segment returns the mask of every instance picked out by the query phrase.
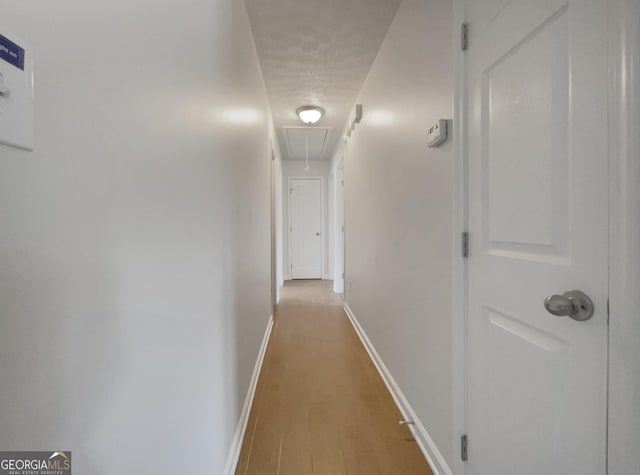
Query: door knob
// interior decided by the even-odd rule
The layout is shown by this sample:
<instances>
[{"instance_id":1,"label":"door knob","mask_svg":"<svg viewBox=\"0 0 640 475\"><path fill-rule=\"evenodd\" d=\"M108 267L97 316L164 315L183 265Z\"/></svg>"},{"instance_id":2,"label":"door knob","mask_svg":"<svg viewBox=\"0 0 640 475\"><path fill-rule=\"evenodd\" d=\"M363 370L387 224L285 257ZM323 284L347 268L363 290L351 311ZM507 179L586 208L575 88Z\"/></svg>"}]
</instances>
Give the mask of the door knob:
<instances>
[{"instance_id":1,"label":"door knob","mask_svg":"<svg viewBox=\"0 0 640 475\"><path fill-rule=\"evenodd\" d=\"M585 294L578 290L574 290L563 293L563 295L552 295L547 297L543 303L548 312L557 316L568 316L577 321L584 321L589 319L593 316L594 310L594 306L592 300Z\"/></svg>"},{"instance_id":2,"label":"door knob","mask_svg":"<svg viewBox=\"0 0 640 475\"><path fill-rule=\"evenodd\" d=\"M320 236L320 233L318 232L317 231L316 236Z\"/></svg>"}]
</instances>

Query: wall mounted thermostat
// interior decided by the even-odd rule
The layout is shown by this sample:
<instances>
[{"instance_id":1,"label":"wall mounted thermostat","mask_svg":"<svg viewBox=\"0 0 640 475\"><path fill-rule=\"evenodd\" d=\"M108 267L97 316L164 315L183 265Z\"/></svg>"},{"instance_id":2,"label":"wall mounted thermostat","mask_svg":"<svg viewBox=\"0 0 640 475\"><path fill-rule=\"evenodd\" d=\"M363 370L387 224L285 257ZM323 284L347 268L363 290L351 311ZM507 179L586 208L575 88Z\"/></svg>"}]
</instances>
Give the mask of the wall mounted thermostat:
<instances>
[{"instance_id":1,"label":"wall mounted thermostat","mask_svg":"<svg viewBox=\"0 0 640 475\"><path fill-rule=\"evenodd\" d=\"M436 147L446 141L447 137L447 120L443 119L440 119L433 124L428 130L428 146L432 148L432 147Z\"/></svg>"},{"instance_id":2,"label":"wall mounted thermostat","mask_svg":"<svg viewBox=\"0 0 640 475\"><path fill-rule=\"evenodd\" d=\"M7 145L27 150L33 150L34 145L33 66L31 50L23 41L0 28L0 144Z\"/></svg>"}]
</instances>

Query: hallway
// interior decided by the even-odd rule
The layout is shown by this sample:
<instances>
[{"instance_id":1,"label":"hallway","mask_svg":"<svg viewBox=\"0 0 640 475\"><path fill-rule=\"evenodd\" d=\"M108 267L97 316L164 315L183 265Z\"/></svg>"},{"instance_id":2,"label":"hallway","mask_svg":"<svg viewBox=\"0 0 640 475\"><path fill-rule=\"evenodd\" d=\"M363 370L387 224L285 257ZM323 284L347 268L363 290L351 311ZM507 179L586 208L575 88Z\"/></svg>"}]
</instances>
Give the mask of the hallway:
<instances>
[{"instance_id":1,"label":"hallway","mask_svg":"<svg viewBox=\"0 0 640 475\"><path fill-rule=\"evenodd\" d=\"M640 475L640 13L640 0L111 0L107 2L7 0L0 5L0 475L15 462L73 460L73 473L93 475L328 475L541 475Z\"/></svg>"},{"instance_id":2,"label":"hallway","mask_svg":"<svg viewBox=\"0 0 640 475\"><path fill-rule=\"evenodd\" d=\"M331 281L288 281L284 287L281 301L275 312L273 329L259 380L236 474L392 474L432 474L423 456L407 427L397 424L402 416L344 312L340 298L331 292Z\"/></svg>"}]
</instances>

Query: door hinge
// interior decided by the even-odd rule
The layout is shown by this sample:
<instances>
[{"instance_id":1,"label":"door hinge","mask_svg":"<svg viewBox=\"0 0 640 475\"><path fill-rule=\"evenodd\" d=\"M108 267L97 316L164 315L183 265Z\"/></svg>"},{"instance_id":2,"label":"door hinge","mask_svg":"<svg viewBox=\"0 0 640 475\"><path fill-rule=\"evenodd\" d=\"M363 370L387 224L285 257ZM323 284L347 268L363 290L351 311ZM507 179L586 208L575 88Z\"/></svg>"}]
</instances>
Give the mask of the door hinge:
<instances>
[{"instance_id":1,"label":"door hinge","mask_svg":"<svg viewBox=\"0 0 640 475\"><path fill-rule=\"evenodd\" d=\"M341 180L341 185L344 186L344 180Z\"/></svg>"},{"instance_id":2,"label":"door hinge","mask_svg":"<svg viewBox=\"0 0 640 475\"><path fill-rule=\"evenodd\" d=\"M343 280L344 280L345 276L345 275L344 271L341 275Z\"/></svg>"},{"instance_id":3,"label":"door hinge","mask_svg":"<svg viewBox=\"0 0 640 475\"><path fill-rule=\"evenodd\" d=\"M610 318L610 300L608 297L606 306L607 314L607 326L609 326Z\"/></svg>"},{"instance_id":4,"label":"door hinge","mask_svg":"<svg viewBox=\"0 0 640 475\"><path fill-rule=\"evenodd\" d=\"M292 187L290 190L290 195L292 195L293 189Z\"/></svg>"},{"instance_id":5,"label":"door hinge","mask_svg":"<svg viewBox=\"0 0 640 475\"><path fill-rule=\"evenodd\" d=\"M467 461L468 459L468 436L465 434L461 436L461 460L463 461Z\"/></svg>"},{"instance_id":6,"label":"door hinge","mask_svg":"<svg viewBox=\"0 0 640 475\"><path fill-rule=\"evenodd\" d=\"M461 24L461 50L465 52L468 48L468 22L467 24L466 22Z\"/></svg>"},{"instance_id":7,"label":"door hinge","mask_svg":"<svg viewBox=\"0 0 640 475\"><path fill-rule=\"evenodd\" d=\"M465 231L466 232L462 232L461 237L461 253L463 258L467 258L469 254L469 233Z\"/></svg>"}]
</instances>

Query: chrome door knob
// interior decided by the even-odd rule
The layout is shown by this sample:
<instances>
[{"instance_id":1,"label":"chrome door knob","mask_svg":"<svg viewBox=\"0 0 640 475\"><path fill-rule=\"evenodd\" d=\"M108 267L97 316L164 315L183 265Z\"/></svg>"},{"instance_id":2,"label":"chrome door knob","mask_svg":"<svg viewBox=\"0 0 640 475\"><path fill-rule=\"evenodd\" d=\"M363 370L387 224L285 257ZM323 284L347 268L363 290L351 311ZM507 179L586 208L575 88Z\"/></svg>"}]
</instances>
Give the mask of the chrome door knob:
<instances>
[{"instance_id":1,"label":"chrome door knob","mask_svg":"<svg viewBox=\"0 0 640 475\"><path fill-rule=\"evenodd\" d=\"M317 231L316 236L320 236L320 233L318 232Z\"/></svg>"},{"instance_id":2,"label":"chrome door knob","mask_svg":"<svg viewBox=\"0 0 640 475\"><path fill-rule=\"evenodd\" d=\"M547 311L552 314L558 316L568 316L577 321L584 321L589 319L593 316L594 310L594 306L592 300L585 294L578 290L574 290L563 293L563 295L556 295L548 296L543 303Z\"/></svg>"}]
</instances>

